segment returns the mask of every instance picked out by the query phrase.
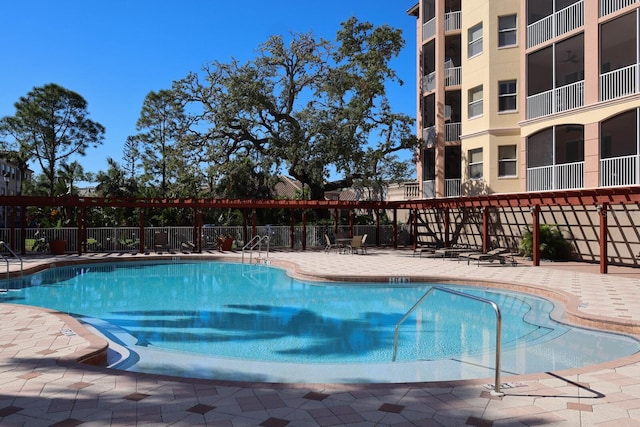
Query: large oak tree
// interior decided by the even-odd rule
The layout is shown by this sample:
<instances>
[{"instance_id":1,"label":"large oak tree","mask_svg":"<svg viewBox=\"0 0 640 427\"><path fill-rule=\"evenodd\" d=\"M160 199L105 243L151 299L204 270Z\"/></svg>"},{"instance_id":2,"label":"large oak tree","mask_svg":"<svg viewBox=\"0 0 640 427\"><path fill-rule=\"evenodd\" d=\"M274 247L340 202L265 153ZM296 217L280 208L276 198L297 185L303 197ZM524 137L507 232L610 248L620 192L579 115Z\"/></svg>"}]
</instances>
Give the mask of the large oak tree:
<instances>
[{"instance_id":1,"label":"large oak tree","mask_svg":"<svg viewBox=\"0 0 640 427\"><path fill-rule=\"evenodd\" d=\"M188 113L181 134L182 153L198 154L193 160L207 165L216 164L221 168L249 156L260 171L274 174L285 172L308 186L313 199L322 199L325 191L355 185L369 185L393 174L398 179L406 178L406 168L398 167L394 152L415 148L417 141L411 130L413 118L392 111L386 95L387 84L402 84L389 64L397 56L404 44L400 31L385 25L378 27L352 18L343 24L334 43L316 38L311 34L292 34L288 42L281 36L272 36L262 45L256 58L243 64L233 59L230 63L214 62L205 66L202 73L191 73L172 87ZM329 183L329 178L337 174L341 178ZM383 167L388 175L380 172Z\"/></svg>"}]
</instances>

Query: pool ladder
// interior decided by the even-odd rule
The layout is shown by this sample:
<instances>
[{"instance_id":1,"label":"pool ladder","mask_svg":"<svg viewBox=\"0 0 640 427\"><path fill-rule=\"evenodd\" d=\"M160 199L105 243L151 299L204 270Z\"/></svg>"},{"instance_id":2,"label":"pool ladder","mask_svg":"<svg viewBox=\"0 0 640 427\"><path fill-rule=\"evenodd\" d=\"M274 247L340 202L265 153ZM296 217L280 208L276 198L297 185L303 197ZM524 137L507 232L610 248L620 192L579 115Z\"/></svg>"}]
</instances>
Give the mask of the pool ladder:
<instances>
[{"instance_id":1,"label":"pool ladder","mask_svg":"<svg viewBox=\"0 0 640 427\"><path fill-rule=\"evenodd\" d=\"M0 249L4 248L14 257L20 261L20 271L21 277L23 274L23 262L22 258L15 253L8 244L3 241L0 241ZM10 274L9 265L9 259L4 253L0 252L0 255L5 262L6 263L7 271L7 278L8 280Z\"/></svg>"},{"instance_id":2,"label":"pool ladder","mask_svg":"<svg viewBox=\"0 0 640 427\"><path fill-rule=\"evenodd\" d=\"M269 243L270 239L268 235L261 236L256 234L249 242L243 246L242 251L242 263L244 263L244 259L245 251L249 251L249 262L251 265L253 253L255 248L258 247L258 260L260 260L260 256L262 252L262 244L266 242L266 256L268 259L269 251ZM265 258L265 264L269 263Z\"/></svg>"},{"instance_id":3,"label":"pool ladder","mask_svg":"<svg viewBox=\"0 0 640 427\"><path fill-rule=\"evenodd\" d=\"M497 304L490 300L472 295L462 292L438 286L434 286L429 289L400 320L396 323L394 336L393 355L393 360L395 363L397 356L397 351L399 331L400 325L410 316L413 311L436 290L456 295L478 301L490 305L494 310L496 314L496 349L495 372L495 382L494 389L491 393L497 396L502 396L505 394L500 391L501 353L501 344L502 316L500 310Z\"/></svg>"}]
</instances>

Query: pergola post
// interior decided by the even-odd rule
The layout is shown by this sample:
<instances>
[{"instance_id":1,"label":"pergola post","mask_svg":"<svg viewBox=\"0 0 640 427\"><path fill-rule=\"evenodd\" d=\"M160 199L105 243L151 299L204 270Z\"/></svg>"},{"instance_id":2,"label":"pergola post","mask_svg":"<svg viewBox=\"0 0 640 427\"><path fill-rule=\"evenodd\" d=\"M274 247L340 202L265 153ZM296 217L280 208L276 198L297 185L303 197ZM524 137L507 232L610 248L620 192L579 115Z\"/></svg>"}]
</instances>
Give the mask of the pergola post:
<instances>
[{"instance_id":1,"label":"pergola post","mask_svg":"<svg viewBox=\"0 0 640 427\"><path fill-rule=\"evenodd\" d=\"M252 210L252 233L251 238L255 237L257 234L257 217L255 208L253 209Z\"/></svg>"},{"instance_id":2,"label":"pergola post","mask_svg":"<svg viewBox=\"0 0 640 427\"><path fill-rule=\"evenodd\" d=\"M392 235L393 233L392 239L393 249L397 249L398 244L397 239L398 232L397 221L397 210L395 207L392 211Z\"/></svg>"},{"instance_id":3,"label":"pergola post","mask_svg":"<svg viewBox=\"0 0 640 427\"><path fill-rule=\"evenodd\" d=\"M243 245L246 245L248 242L248 226L247 209L243 209L242 211L243 215Z\"/></svg>"},{"instance_id":4,"label":"pergola post","mask_svg":"<svg viewBox=\"0 0 640 427\"><path fill-rule=\"evenodd\" d=\"M489 212L489 207L484 205L481 209L482 213L482 251L485 252L489 251Z\"/></svg>"},{"instance_id":5,"label":"pergola post","mask_svg":"<svg viewBox=\"0 0 640 427\"><path fill-rule=\"evenodd\" d=\"M307 216L306 214L306 210L303 210L302 215L302 251L306 250L306 238L307 234L306 225Z\"/></svg>"},{"instance_id":6,"label":"pergola post","mask_svg":"<svg viewBox=\"0 0 640 427\"><path fill-rule=\"evenodd\" d=\"M608 203L605 202L597 207L597 209L599 216L599 232L600 254L600 274L608 274L608 254L607 250L608 242L608 230L607 217Z\"/></svg>"},{"instance_id":7,"label":"pergola post","mask_svg":"<svg viewBox=\"0 0 640 427\"><path fill-rule=\"evenodd\" d=\"M532 260L534 266L540 266L540 235L539 218L539 214L540 210L539 205L535 205L530 208L532 215Z\"/></svg>"},{"instance_id":8,"label":"pergola post","mask_svg":"<svg viewBox=\"0 0 640 427\"><path fill-rule=\"evenodd\" d=\"M144 235L145 237L144 224L144 209L140 207L139 214L139 231L140 235L139 244L139 253L144 253L145 249L145 240Z\"/></svg>"},{"instance_id":9,"label":"pergola post","mask_svg":"<svg viewBox=\"0 0 640 427\"><path fill-rule=\"evenodd\" d=\"M444 232L444 247L449 247L450 243L450 212L448 207L444 207L444 218L443 222Z\"/></svg>"},{"instance_id":10,"label":"pergola post","mask_svg":"<svg viewBox=\"0 0 640 427\"><path fill-rule=\"evenodd\" d=\"M294 210L292 207L290 210L290 227L289 231L290 249L294 249L295 240L295 223Z\"/></svg>"}]
</instances>

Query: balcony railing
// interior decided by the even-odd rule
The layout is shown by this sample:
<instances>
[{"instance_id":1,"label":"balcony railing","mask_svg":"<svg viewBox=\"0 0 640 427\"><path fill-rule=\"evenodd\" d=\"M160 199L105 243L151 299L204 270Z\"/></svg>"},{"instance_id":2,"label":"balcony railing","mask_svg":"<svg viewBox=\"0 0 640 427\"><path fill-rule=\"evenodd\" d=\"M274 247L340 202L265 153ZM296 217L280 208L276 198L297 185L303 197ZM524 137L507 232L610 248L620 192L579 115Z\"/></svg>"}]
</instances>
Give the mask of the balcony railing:
<instances>
[{"instance_id":1,"label":"balcony railing","mask_svg":"<svg viewBox=\"0 0 640 427\"><path fill-rule=\"evenodd\" d=\"M626 7L639 2L640 0L600 0L600 17L605 16L615 12Z\"/></svg>"},{"instance_id":2,"label":"balcony railing","mask_svg":"<svg viewBox=\"0 0 640 427\"><path fill-rule=\"evenodd\" d=\"M445 179L445 197L457 197L461 195L461 181L460 177L455 179Z\"/></svg>"},{"instance_id":3,"label":"balcony railing","mask_svg":"<svg viewBox=\"0 0 640 427\"><path fill-rule=\"evenodd\" d=\"M455 11L453 12L449 12L445 14L445 23L444 21L445 32L459 30L461 29L461 11Z\"/></svg>"},{"instance_id":4,"label":"balcony railing","mask_svg":"<svg viewBox=\"0 0 640 427\"><path fill-rule=\"evenodd\" d=\"M605 73L600 75L600 101L605 101L622 97L628 95L635 94L638 90L638 64L632 65Z\"/></svg>"},{"instance_id":5,"label":"balcony railing","mask_svg":"<svg viewBox=\"0 0 640 427\"><path fill-rule=\"evenodd\" d=\"M426 180L424 181L423 182L423 198L426 199L430 199L435 197L435 180Z\"/></svg>"},{"instance_id":6,"label":"balcony railing","mask_svg":"<svg viewBox=\"0 0 640 427\"><path fill-rule=\"evenodd\" d=\"M451 67L445 69L445 87L453 86L457 86L461 85L462 75L462 67Z\"/></svg>"},{"instance_id":7,"label":"balcony railing","mask_svg":"<svg viewBox=\"0 0 640 427\"><path fill-rule=\"evenodd\" d=\"M460 141L461 129L461 125L460 121L455 123L446 123L445 126L445 141L449 142L452 141Z\"/></svg>"},{"instance_id":8,"label":"balcony railing","mask_svg":"<svg viewBox=\"0 0 640 427\"><path fill-rule=\"evenodd\" d=\"M436 22L435 17L428 21L423 24L422 29L422 36L423 41L425 41L435 36L435 30L436 26L435 25Z\"/></svg>"},{"instance_id":9,"label":"balcony railing","mask_svg":"<svg viewBox=\"0 0 640 427\"><path fill-rule=\"evenodd\" d=\"M527 191L541 191L584 188L584 162L570 163L537 167L527 169Z\"/></svg>"},{"instance_id":10,"label":"balcony railing","mask_svg":"<svg viewBox=\"0 0 640 427\"><path fill-rule=\"evenodd\" d=\"M435 75L435 71L434 71L425 76L423 76L422 84L422 88L423 92L430 92L434 90L435 90L435 80L436 82Z\"/></svg>"},{"instance_id":11,"label":"balcony railing","mask_svg":"<svg viewBox=\"0 0 640 427\"><path fill-rule=\"evenodd\" d=\"M638 184L638 155L630 155L619 157L609 158L600 160L600 186L604 187L617 186L625 186Z\"/></svg>"},{"instance_id":12,"label":"balcony railing","mask_svg":"<svg viewBox=\"0 0 640 427\"><path fill-rule=\"evenodd\" d=\"M581 107L584 105L584 80L527 97L526 103L527 105L527 119L531 119L548 115Z\"/></svg>"},{"instance_id":13,"label":"balcony railing","mask_svg":"<svg viewBox=\"0 0 640 427\"><path fill-rule=\"evenodd\" d=\"M435 128L435 126L429 126L431 127L423 128L422 137L424 141L427 146L433 146L436 142L437 136Z\"/></svg>"},{"instance_id":14,"label":"balcony railing","mask_svg":"<svg viewBox=\"0 0 640 427\"><path fill-rule=\"evenodd\" d=\"M404 199L407 200L419 199L420 195L419 186L417 182L408 182L403 184L404 188Z\"/></svg>"},{"instance_id":15,"label":"balcony railing","mask_svg":"<svg viewBox=\"0 0 640 427\"><path fill-rule=\"evenodd\" d=\"M545 42L553 38L561 35L580 27L584 24L584 0L581 0L571 5L533 23L527 26L527 47L529 48Z\"/></svg>"}]
</instances>

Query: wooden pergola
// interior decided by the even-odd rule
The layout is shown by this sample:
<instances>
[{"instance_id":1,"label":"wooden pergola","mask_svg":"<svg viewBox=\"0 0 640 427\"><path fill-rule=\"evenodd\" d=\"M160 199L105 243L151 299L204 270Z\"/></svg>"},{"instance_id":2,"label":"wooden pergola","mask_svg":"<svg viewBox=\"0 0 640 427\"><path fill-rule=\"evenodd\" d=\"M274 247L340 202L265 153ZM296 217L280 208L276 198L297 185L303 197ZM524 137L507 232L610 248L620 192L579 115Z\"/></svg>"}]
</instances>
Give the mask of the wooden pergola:
<instances>
[{"instance_id":1,"label":"wooden pergola","mask_svg":"<svg viewBox=\"0 0 640 427\"><path fill-rule=\"evenodd\" d=\"M249 213L259 209L289 209L291 213L291 246L294 232L293 214L295 210L302 210L303 251L306 238L306 209L334 211L334 230L337 230L337 211L349 210L351 235L353 231L353 212L357 210L372 210L375 214L376 228L380 228L379 213L383 210L392 210L393 248L397 247L397 210L441 209L445 217L445 233L448 233L449 210L463 208L482 209L482 248L487 251L489 243L489 208L514 208L529 209L532 216L533 248L533 264L537 266L540 262L539 242L540 206L596 206L599 216L600 273L607 273L607 212L611 204L640 204L640 186L578 190L486 195L454 198L409 200L403 201L357 201L279 200L205 199L190 198L168 199L144 198L108 198L73 196L51 197L19 196L0 196L0 204L11 209L11 236L15 236L16 213L20 212L20 226L23 238L23 242L10 242L13 247L20 247L24 254L24 239L27 222L26 213L28 207L49 207L56 206L77 209L78 254L86 250L86 214L88 209L99 207L123 207L139 209L140 248L144 248L144 213L147 208L170 208L191 209L193 213L193 236L197 251L201 250L202 211L206 209L232 208L243 211L245 242L248 234ZM251 215L252 235L256 234L256 215ZM445 234L445 246L450 238Z\"/></svg>"}]
</instances>

